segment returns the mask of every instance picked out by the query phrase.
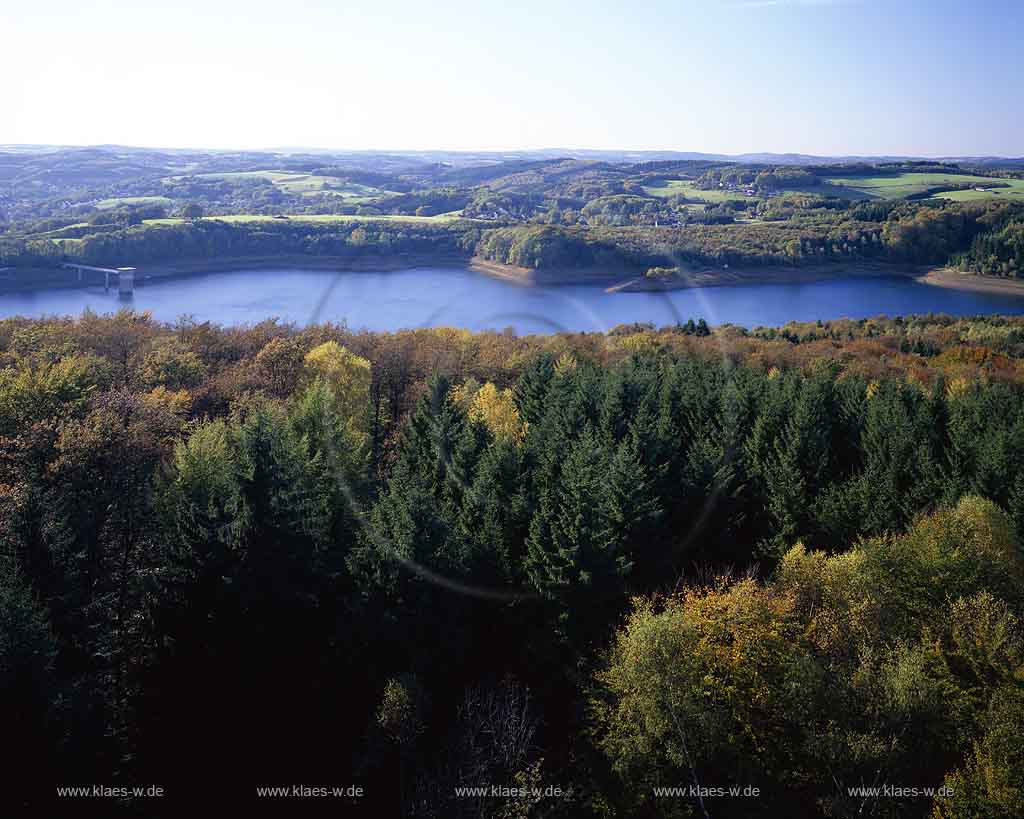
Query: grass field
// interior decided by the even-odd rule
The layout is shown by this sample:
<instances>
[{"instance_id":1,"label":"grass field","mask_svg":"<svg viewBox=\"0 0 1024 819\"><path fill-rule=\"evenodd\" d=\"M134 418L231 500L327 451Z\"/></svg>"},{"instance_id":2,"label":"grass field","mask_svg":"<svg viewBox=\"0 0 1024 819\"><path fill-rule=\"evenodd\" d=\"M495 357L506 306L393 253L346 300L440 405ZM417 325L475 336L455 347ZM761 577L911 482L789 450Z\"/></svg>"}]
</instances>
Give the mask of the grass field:
<instances>
[{"instance_id":1,"label":"grass field","mask_svg":"<svg viewBox=\"0 0 1024 819\"><path fill-rule=\"evenodd\" d=\"M926 192L930 189L946 186L951 187L965 183L982 187L1015 180L1000 180L984 177L955 174L933 173L905 173L894 176L866 177L835 177L828 180L831 184L859 193L861 198L888 199L897 199ZM983 199L997 195L995 190L987 191L968 190L937 194L946 197L966 199ZM829 188L817 188L810 192L818 193ZM843 193L836 192L832 195L844 196ZM953 194L963 194L964 196L953 196Z\"/></svg>"},{"instance_id":2,"label":"grass field","mask_svg":"<svg viewBox=\"0 0 1024 819\"><path fill-rule=\"evenodd\" d=\"M231 180L264 179L270 182L284 193L306 196L321 194L337 195L355 203L369 201L379 197L393 194L395 192L350 182L336 177L314 175L306 173L269 170L198 174L197 178L231 181Z\"/></svg>"},{"instance_id":3,"label":"grass field","mask_svg":"<svg viewBox=\"0 0 1024 819\"><path fill-rule=\"evenodd\" d=\"M30 234L32 238L41 238L48 237L66 230L79 228L88 226L88 222L78 222L48 231Z\"/></svg>"},{"instance_id":4,"label":"grass field","mask_svg":"<svg viewBox=\"0 0 1024 819\"><path fill-rule=\"evenodd\" d=\"M721 190L702 190L694 186L693 182L689 180L666 180L662 185L645 187L645 192L656 197L666 198L676 195L683 195L688 199L700 201L707 203L719 203L730 200L754 199L758 197L748 197L741 193L735 191Z\"/></svg>"},{"instance_id":5,"label":"grass field","mask_svg":"<svg viewBox=\"0 0 1024 819\"><path fill-rule=\"evenodd\" d=\"M283 219L267 215L245 214L213 216L203 217L205 221L220 221L230 223L276 222L284 221L322 223L369 222L387 221L425 223L445 223L462 219L461 210L432 216L394 215L367 216L330 214L326 215L294 215ZM146 220L144 224L169 225L184 223L184 218L173 218Z\"/></svg>"},{"instance_id":6,"label":"grass field","mask_svg":"<svg viewBox=\"0 0 1024 819\"><path fill-rule=\"evenodd\" d=\"M138 196L136 197L124 197L104 199L96 203L96 207L101 210L107 210L122 206L157 205L167 207L172 206L172 199L162 196Z\"/></svg>"},{"instance_id":7,"label":"grass field","mask_svg":"<svg viewBox=\"0 0 1024 819\"><path fill-rule=\"evenodd\" d=\"M986 191L969 190L963 191L952 191L936 194L941 198L957 201L972 201L984 199L1004 199L1014 201L1024 202L1024 180L1010 179L998 180L1007 183L1009 187L996 188Z\"/></svg>"},{"instance_id":8,"label":"grass field","mask_svg":"<svg viewBox=\"0 0 1024 819\"><path fill-rule=\"evenodd\" d=\"M1007 180L968 175L936 173L904 173L893 176L865 177L834 177L827 180L828 184L802 188L798 192L851 199L898 199L921 194L936 188L966 184L978 187L994 186L1004 183L1010 187L993 187L987 190L951 190L933 195L957 201L969 201L996 198L1024 201L1024 180ZM663 184L643 188L649 195L666 198L676 195L683 195L689 199L710 203L749 198L735 191L698 189L691 180L666 180Z\"/></svg>"}]
</instances>

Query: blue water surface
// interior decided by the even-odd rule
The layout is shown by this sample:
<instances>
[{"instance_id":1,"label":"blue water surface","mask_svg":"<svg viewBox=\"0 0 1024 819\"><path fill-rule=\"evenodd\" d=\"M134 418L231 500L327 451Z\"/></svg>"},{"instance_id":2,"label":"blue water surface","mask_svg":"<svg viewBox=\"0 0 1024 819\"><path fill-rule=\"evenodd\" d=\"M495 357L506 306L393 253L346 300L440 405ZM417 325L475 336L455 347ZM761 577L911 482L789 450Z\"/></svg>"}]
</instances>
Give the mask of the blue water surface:
<instances>
[{"instance_id":1,"label":"blue water surface","mask_svg":"<svg viewBox=\"0 0 1024 819\"><path fill-rule=\"evenodd\" d=\"M390 272L337 272L291 269L242 270L139 282L130 298L96 286L15 293L0 296L0 316L79 315L86 307L103 314L125 307L151 311L155 318L172 322L185 315L226 325L252 324L271 317L302 325L317 321L345 322L351 329L390 330L430 326L454 326L474 330L511 328L519 334L565 331L602 331L621 323L650 322L660 326L702 317L711 324L732 323L748 327L781 325L791 320L807 321L937 312L959 315L1024 313L1024 297L1012 294L971 292L924 285L905 277L865 277L796 284L766 284L686 289L660 293L608 293L599 285L525 286L453 267L424 267Z\"/></svg>"}]
</instances>

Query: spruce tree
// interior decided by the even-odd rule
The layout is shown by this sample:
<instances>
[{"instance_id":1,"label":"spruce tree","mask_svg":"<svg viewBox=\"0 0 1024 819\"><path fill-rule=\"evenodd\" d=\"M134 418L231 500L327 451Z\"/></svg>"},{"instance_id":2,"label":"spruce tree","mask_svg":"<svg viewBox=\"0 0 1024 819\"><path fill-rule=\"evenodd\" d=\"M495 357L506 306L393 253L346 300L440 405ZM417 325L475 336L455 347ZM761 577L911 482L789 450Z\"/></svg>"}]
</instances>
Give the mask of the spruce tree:
<instances>
[{"instance_id":1,"label":"spruce tree","mask_svg":"<svg viewBox=\"0 0 1024 819\"><path fill-rule=\"evenodd\" d=\"M534 358L526 367L515 384L513 391L516 406L523 420L532 425L538 423L545 413L547 392L554 374L554 359L550 354L544 353Z\"/></svg>"},{"instance_id":2,"label":"spruce tree","mask_svg":"<svg viewBox=\"0 0 1024 819\"><path fill-rule=\"evenodd\" d=\"M611 458L594 433L587 429L568 451L555 489L544 495L531 523L526 560L527 575L540 594L553 602L557 613L561 639L578 651L586 651L598 637L606 614L600 614L604 607L623 593L624 580L633 566L615 523L625 529L648 509L644 502L637 508L629 504L638 499L628 496L616 480L619 496L615 498L609 481ZM622 470L635 463L630 455L623 455Z\"/></svg>"}]
</instances>

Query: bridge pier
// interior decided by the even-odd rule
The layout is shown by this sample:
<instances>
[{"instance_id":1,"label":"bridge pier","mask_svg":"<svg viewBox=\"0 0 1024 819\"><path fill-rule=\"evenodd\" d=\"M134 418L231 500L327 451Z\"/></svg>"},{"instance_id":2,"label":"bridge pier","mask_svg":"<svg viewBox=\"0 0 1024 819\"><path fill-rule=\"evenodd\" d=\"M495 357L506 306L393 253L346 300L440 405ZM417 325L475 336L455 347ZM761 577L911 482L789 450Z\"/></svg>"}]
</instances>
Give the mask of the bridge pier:
<instances>
[{"instance_id":1,"label":"bridge pier","mask_svg":"<svg viewBox=\"0 0 1024 819\"><path fill-rule=\"evenodd\" d=\"M134 291L134 268L118 268L118 291L120 296L131 295Z\"/></svg>"},{"instance_id":2,"label":"bridge pier","mask_svg":"<svg viewBox=\"0 0 1024 819\"><path fill-rule=\"evenodd\" d=\"M84 281L84 274L87 270L103 274L105 292L110 290L110 278L112 274L117 276L118 291L120 295L131 295L134 291L134 280L136 268L132 267L107 268L68 262L63 262L61 266L76 271L78 283Z\"/></svg>"}]
</instances>

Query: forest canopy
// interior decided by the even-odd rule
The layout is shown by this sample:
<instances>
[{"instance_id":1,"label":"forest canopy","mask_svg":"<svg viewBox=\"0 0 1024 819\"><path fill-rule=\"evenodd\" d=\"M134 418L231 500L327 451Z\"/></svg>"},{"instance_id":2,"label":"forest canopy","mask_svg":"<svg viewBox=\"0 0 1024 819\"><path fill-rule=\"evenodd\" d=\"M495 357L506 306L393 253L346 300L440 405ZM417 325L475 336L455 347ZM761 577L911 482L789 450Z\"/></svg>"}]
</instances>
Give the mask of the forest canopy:
<instances>
[{"instance_id":1,"label":"forest canopy","mask_svg":"<svg viewBox=\"0 0 1024 819\"><path fill-rule=\"evenodd\" d=\"M750 802L701 795L701 788L757 787L757 811L775 815L1017 817L1024 809L1020 731L1024 721L1024 477L1024 319L932 316L794 324L779 328L621 326L609 333L526 337L440 328L379 335L325 324L299 329L272 321L235 329L122 311L111 317L0 321L0 704L22 809L48 811L57 782L160 783L167 795L158 803L127 797L103 807L128 815L175 816L200 793L236 806L263 785L307 781L359 785L344 808L380 816L747 816ZM494 784L525 790L497 798L455 789ZM928 796L883 794L876 785L932 787Z\"/></svg>"}]
</instances>

